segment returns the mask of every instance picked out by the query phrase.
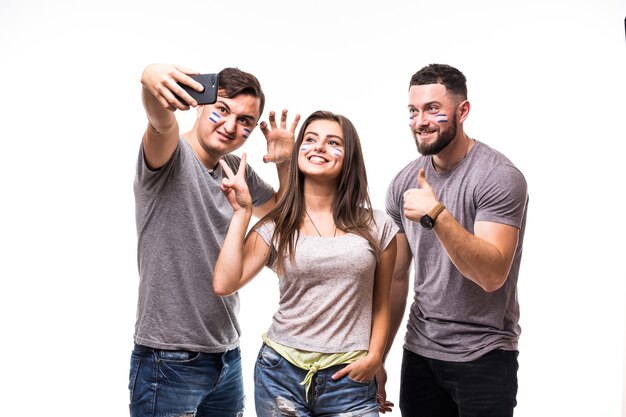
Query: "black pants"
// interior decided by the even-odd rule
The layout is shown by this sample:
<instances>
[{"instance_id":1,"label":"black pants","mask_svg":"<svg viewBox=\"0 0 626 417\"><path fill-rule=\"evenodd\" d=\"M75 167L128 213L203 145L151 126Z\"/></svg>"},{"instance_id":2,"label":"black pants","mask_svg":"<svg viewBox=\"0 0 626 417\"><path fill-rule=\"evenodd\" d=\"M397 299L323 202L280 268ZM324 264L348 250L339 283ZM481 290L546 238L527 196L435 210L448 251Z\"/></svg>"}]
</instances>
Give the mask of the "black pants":
<instances>
[{"instance_id":1,"label":"black pants","mask_svg":"<svg viewBox=\"0 0 626 417\"><path fill-rule=\"evenodd\" d=\"M450 362L426 358L404 349L401 372L400 409L403 417L512 417L516 402L517 389L518 351L493 350L475 361L465 362Z\"/></svg>"}]
</instances>

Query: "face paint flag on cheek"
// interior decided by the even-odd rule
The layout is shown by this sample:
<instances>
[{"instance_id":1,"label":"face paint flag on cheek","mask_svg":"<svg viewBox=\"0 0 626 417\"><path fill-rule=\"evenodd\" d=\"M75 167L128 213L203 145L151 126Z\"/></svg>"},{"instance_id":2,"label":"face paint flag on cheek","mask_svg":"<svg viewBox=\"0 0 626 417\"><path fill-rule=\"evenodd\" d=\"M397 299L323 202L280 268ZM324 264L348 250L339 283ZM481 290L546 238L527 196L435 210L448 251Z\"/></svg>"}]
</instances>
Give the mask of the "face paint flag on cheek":
<instances>
[{"instance_id":1,"label":"face paint flag on cheek","mask_svg":"<svg viewBox=\"0 0 626 417\"><path fill-rule=\"evenodd\" d=\"M217 123L221 118L221 116L217 113L214 111L210 114L212 115L208 118L214 123Z\"/></svg>"},{"instance_id":2,"label":"face paint flag on cheek","mask_svg":"<svg viewBox=\"0 0 626 417\"><path fill-rule=\"evenodd\" d=\"M340 156L342 155L342 150L337 148L334 148L333 151L334 154L339 157Z\"/></svg>"},{"instance_id":3,"label":"face paint flag on cheek","mask_svg":"<svg viewBox=\"0 0 626 417\"><path fill-rule=\"evenodd\" d=\"M311 145L309 144L302 144L300 148L300 151L303 152L307 152L311 147Z\"/></svg>"},{"instance_id":4,"label":"face paint flag on cheek","mask_svg":"<svg viewBox=\"0 0 626 417\"><path fill-rule=\"evenodd\" d=\"M251 132L249 129L245 128L243 129L244 131L243 138L246 139L248 138Z\"/></svg>"},{"instance_id":5,"label":"face paint flag on cheek","mask_svg":"<svg viewBox=\"0 0 626 417\"><path fill-rule=\"evenodd\" d=\"M435 114L435 120L439 123L443 123L448 122L448 119L446 114L439 113L441 114Z\"/></svg>"}]
</instances>

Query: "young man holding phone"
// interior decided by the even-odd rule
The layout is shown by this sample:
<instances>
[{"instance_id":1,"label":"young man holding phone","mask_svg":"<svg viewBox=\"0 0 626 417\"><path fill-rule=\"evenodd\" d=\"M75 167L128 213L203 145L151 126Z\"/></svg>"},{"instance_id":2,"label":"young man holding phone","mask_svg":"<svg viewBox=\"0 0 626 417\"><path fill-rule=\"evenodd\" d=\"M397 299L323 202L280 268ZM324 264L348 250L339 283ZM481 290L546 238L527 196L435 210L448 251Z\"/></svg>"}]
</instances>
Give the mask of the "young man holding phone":
<instances>
[{"instance_id":1,"label":"young man holding phone","mask_svg":"<svg viewBox=\"0 0 626 417\"><path fill-rule=\"evenodd\" d=\"M253 75L234 68L225 68L217 74L217 96L214 103L201 105L182 87L202 93L212 85L204 86L190 77L197 72L176 65L153 64L146 67L141 76L143 105L149 122L140 147L135 184L136 217L138 238L139 297L129 380L130 400L130 415L134 417L168 415L239 416L243 410L243 388L239 347L238 294L222 299L212 291L212 273L233 212L220 187L224 171L218 162L221 158L234 169L246 160L230 154L242 146L255 128L264 108L265 97L258 80ZM260 217L272 209L286 185L295 130L299 121L299 114L287 129L287 113L284 109L279 127L271 111L268 124L262 121L260 128L268 143L268 154L262 159L276 164L280 186L277 193L247 165L246 179L253 198L255 216ZM176 110L188 110L196 106L197 117L192 129L181 135L175 114Z\"/></svg>"}]
</instances>

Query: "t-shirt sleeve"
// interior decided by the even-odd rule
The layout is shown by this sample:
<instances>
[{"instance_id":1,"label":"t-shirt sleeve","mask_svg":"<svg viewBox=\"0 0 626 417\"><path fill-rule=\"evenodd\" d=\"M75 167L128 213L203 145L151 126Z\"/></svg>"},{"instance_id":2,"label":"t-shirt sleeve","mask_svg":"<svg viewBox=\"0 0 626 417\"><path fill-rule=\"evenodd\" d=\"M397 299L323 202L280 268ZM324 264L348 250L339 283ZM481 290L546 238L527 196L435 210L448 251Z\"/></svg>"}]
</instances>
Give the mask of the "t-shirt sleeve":
<instances>
[{"instance_id":1,"label":"t-shirt sleeve","mask_svg":"<svg viewBox=\"0 0 626 417\"><path fill-rule=\"evenodd\" d=\"M272 247L272 238L274 230L274 224L270 222L265 223L254 227L253 230L256 231L268 246Z\"/></svg>"},{"instance_id":2,"label":"t-shirt sleeve","mask_svg":"<svg viewBox=\"0 0 626 417\"><path fill-rule=\"evenodd\" d=\"M398 196L399 192L399 187L397 186L398 178L396 177L390 184L387 191L386 200L386 212L398 228L397 232L404 233L404 229L402 221L403 215L402 198Z\"/></svg>"},{"instance_id":3,"label":"t-shirt sleeve","mask_svg":"<svg viewBox=\"0 0 626 417\"><path fill-rule=\"evenodd\" d=\"M395 223L393 219L388 215L381 211L375 210L375 218L377 238L381 249L384 251L399 230L399 227Z\"/></svg>"},{"instance_id":4,"label":"t-shirt sleeve","mask_svg":"<svg viewBox=\"0 0 626 417\"><path fill-rule=\"evenodd\" d=\"M477 196L478 206L475 221L485 221L506 224L521 228L523 220L528 198L527 193L527 184L523 175L518 169L511 165L505 164L501 164L494 168L487 177Z\"/></svg>"},{"instance_id":5,"label":"t-shirt sleeve","mask_svg":"<svg viewBox=\"0 0 626 417\"><path fill-rule=\"evenodd\" d=\"M149 191L162 182L170 175L175 165L179 164L184 156L181 150L181 140L179 137L179 143L171 157L165 165L157 169L151 169L146 165L143 140L141 142L137 161L136 182L142 188L146 191Z\"/></svg>"}]
</instances>

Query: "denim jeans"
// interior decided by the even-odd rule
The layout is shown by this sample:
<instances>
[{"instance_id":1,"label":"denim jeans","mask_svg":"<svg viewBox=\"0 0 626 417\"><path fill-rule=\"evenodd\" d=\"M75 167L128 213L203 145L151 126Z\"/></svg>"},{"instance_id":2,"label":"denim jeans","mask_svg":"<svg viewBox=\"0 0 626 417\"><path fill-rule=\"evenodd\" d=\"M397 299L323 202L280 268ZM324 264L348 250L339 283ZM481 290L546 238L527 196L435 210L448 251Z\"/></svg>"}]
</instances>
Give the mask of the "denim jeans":
<instances>
[{"instance_id":1,"label":"denim jeans","mask_svg":"<svg viewBox=\"0 0 626 417\"><path fill-rule=\"evenodd\" d=\"M130 417L190 416L194 415L199 417L214 416L235 417L243 414L244 399L240 352L239 348L222 353L203 353L184 351L172 351L155 349L135 344L131 357L129 382L130 400Z\"/></svg>"},{"instance_id":2,"label":"denim jeans","mask_svg":"<svg viewBox=\"0 0 626 417\"><path fill-rule=\"evenodd\" d=\"M375 380L361 382L354 381L346 376L334 382L330 377L345 365L334 366L317 372L310 389L308 402L306 401L304 385L300 385L308 372L291 364L270 347L264 344L260 350L255 367L255 404L258 417L282 416L369 417L375 417L379 416L376 398L376 384Z\"/></svg>"},{"instance_id":3,"label":"denim jeans","mask_svg":"<svg viewBox=\"0 0 626 417\"><path fill-rule=\"evenodd\" d=\"M400 407L403 417L512 417L516 401L517 389L518 351L493 350L476 360L468 362L452 362L430 359L404 349L401 372Z\"/></svg>"}]
</instances>

